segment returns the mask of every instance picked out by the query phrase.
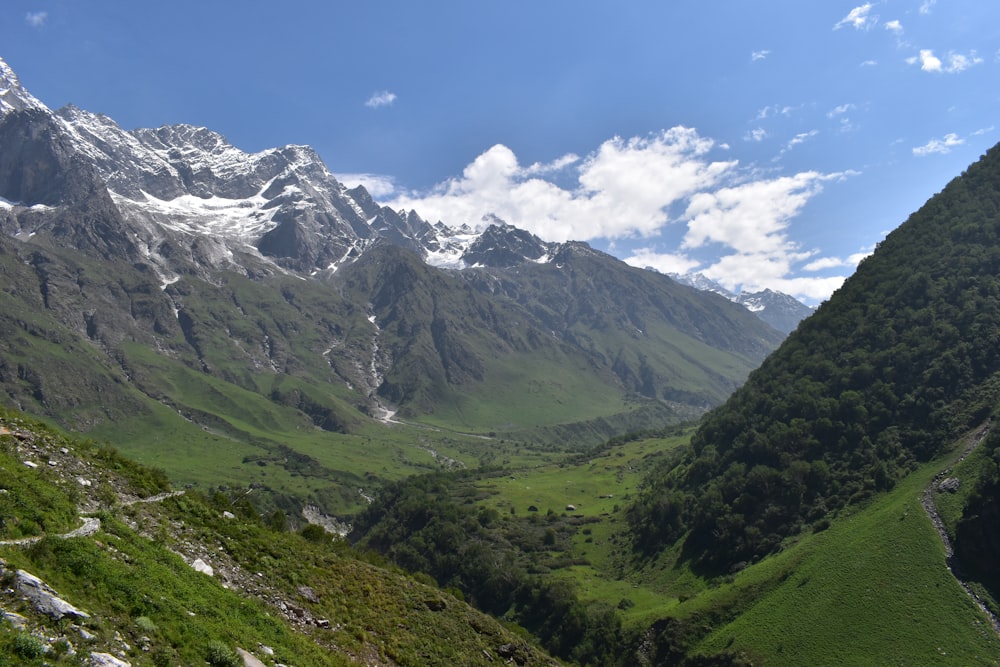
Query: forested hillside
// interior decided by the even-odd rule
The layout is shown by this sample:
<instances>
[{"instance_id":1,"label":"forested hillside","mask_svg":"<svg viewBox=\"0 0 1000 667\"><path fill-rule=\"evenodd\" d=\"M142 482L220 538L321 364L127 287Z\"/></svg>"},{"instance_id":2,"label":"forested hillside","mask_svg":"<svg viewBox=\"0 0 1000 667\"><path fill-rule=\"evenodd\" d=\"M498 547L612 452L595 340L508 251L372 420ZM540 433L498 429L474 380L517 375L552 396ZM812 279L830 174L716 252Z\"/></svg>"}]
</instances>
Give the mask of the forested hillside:
<instances>
[{"instance_id":1,"label":"forested hillside","mask_svg":"<svg viewBox=\"0 0 1000 667\"><path fill-rule=\"evenodd\" d=\"M783 539L809 529L821 529L837 511L890 488L918 462L933 458L949 437L989 417L1000 389L1000 152L996 146L888 236L837 293L798 328L723 406L710 414L698 430L681 465L661 468L651 475L642 498L631 508L630 521L638 546L650 555L686 536L682 555L707 571L724 571L777 550Z\"/></svg>"}]
</instances>

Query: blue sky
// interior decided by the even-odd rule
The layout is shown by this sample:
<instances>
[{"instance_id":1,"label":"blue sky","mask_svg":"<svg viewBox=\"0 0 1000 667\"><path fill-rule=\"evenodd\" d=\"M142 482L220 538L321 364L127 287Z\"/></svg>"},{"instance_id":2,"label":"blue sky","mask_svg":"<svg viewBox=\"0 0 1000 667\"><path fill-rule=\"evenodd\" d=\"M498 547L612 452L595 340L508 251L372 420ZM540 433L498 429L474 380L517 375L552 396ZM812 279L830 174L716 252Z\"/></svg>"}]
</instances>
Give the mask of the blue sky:
<instances>
[{"instance_id":1,"label":"blue sky","mask_svg":"<svg viewBox=\"0 0 1000 667\"><path fill-rule=\"evenodd\" d=\"M68 103L110 116L126 129L183 123L208 126L248 153L292 143L312 145L345 183L364 182L380 202L416 210L427 219L475 226L490 212L547 240L582 239L631 263L667 271L701 271L731 289L776 288L814 304L828 296L883 236L1000 139L1000 4L991 0L823 0L690 0L609 3L583 0L377 2L199 2L35 1L6 0L0 8L0 55L18 74L24 87L53 109Z\"/></svg>"}]
</instances>

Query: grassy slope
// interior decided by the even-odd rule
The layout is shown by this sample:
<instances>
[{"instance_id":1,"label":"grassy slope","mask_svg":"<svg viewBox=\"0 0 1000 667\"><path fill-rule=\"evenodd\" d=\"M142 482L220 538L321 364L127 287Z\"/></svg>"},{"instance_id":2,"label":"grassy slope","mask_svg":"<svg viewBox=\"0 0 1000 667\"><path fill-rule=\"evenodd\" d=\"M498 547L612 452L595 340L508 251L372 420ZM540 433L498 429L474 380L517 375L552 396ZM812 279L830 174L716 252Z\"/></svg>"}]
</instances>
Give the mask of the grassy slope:
<instances>
[{"instance_id":1,"label":"grassy slope","mask_svg":"<svg viewBox=\"0 0 1000 667\"><path fill-rule=\"evenodd\" d=\"M944 549L918 500L923 489L941 466L927 466L907 478L889 495L876 500L871 506L833 524L831 528L735 577L733 587L748 586L767 579L778 583L730 624L716 629L699 647L707 653L729 648L773 664L925 664L938 661L954 664L995 664L1000 653L1000 641L945 566Z\"/></svg>"},{"instance_id":2,"label":"grassy slope","mask_svg":"<svg viewBox=\"0 0 1000 667\"><path fill-rule=\"evenodd\" d=\"M996 664L1000 653L1000 641L945 566L943 547L919 501L922 491L940 470L951 469L958 452L928 465L906 478L892 493L880 497L869 506L834 521L828 530L806 536L780 553L723 580L705 581L674 561L671 551L661 555L663 565L627 563L624 543L615 536L621 525L613 507L636 489L647 460L683 443L684 436L671 439L630 441L580 463L518 471L508 477L485 480L478 486L495 494L480 502L507 513L512 505L519 516L533 503L543 514L549 509L562 514L569 502L576 506L569 513L599 520L583 524L574 539L573 558L587 561L553 571L575 582L584 598L615 603L628 599L622 616L627 626L639 629L667 616L688 619L710 631L694 649L703 653L736 652L751 658L755 664L807 665L826 664Z\"/></svg>"},{"instance_id":3,"label":"grassy slope","mask_svg":"<svg viewBox=\"0 0 1000 667\"><path fill-rule=\"evenodd\" d=\"M347 545L321 537L308 540L294 533L275 531L222 495L212 499L193 493L156 503L124 506L114 499L117 493L148 495L160 489L164 479L92 443L67 439L31 421L0 413L0 463L4 465L3 488L20 499L6 516L19 518L18 527L55 533L78 522L67 519L67 511L92 492L102 499L101 532L91 537L44 540L32 546L0 545L7 568L24 568L47 582L69 601L92 615L84 624L95 638L87 643L66 627L40 618L11 592L0 592L2 607L27 615L30 628L49 636L70 633L74 644L87 650L113 648L125 650L132 665L203 663L212 643L256 651L260 643L275 649L272 661L298 665L383 664L490 664L504 645L532 664L556 664L499 624L440 591L393 571L362 561ZM0 664L44 664L41 658L19 655L20 662L5 662L3 651L14 648L20 632L0 622ZM204 576L186 564L197 553L215 566L216 578ZM29 452L40 462L52 457L59 465L32 469L18 462ZM79 488L72 478L80 469L100 483ZM45 658L45 664L76 664L72 658L53 654ZM226 509L239 513L239 517L223 518ZM16 529L3 536L21 536Z\"/></svg>"}]
</instances>

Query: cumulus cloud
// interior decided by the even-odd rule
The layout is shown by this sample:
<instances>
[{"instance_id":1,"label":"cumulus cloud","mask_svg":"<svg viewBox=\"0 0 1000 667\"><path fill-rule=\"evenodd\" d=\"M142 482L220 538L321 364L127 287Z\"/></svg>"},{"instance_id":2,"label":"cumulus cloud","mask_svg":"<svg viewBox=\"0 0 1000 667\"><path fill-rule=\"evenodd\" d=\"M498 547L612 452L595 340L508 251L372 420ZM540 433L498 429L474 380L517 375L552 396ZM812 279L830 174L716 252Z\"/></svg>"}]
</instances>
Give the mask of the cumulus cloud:
<instances>
[{"instance_id":1,"label":"cumulus cloud","mask_svg":"<svg viewBox=\"0 0 1000 667\"><path fill-rule=\"evenodd\" d=\"M924 0L920 6L919 13L924 15L929 14L932 8L936 3L937 0Z\"/></svg>"},{"instance_id":2,"label":"cumulus cloud","mask_svg":"<svg viewBox=\"0 0 1000 667\"><path fill-rule=\"evenodd\" d=\"M736 166L735 161L710 161L706 155L714 146L714 141L699 136L694 129L677 127L650 136L627 139L616 137L605 142L592 154L582 159L574 155L564 156L545 167L574 167L578 187L565 189L541 177L549 170L538 165L522 168L512 150L502 145L495 145L479 156L457 177L440 184L427 193L402 194L389 204L395 208L414 208L426 219L443 221L451 225L477 225L484 215L492 214L549 240L560 241L652 235L668 223L668 207L696 192L711 187Z\"/></svg>"},{"instance_id":3,"label":"cumulus cloud","mask_svg":"<svg viewBox=\"0 0 1000 667\"><path fill-rule=\"evenodd\" d=\"M955 133L949 133L940 139L932 139L922 146L914 147L912 150L913 155L920 157L935 154L946 154L950 152L953 147L959 146L964 144L965 140L961 138Z\"/></svg>"},{"instance_id":4,"label":"cumulus cloud","mask_svg":"<svg viewBox=\"0 0 1000 667\"><path fill-rule=\"evenodd\" d=\"M365 106L372 108L377 108L392 105L397 98L396 94L388 91L380 91L375 93L365 102Z\"/></svg>"},{"instance_id":5,"label":"cumulus cloud","mask_svg":"<svg viewBox=\"0 0 1000 667\"><path fill-rule=\"evenodd\" d=\"M365 173L338 173L333 176L348 188L353 188L360 185L364 187L374 199L384 198L392 195L396 189L395 184L392 177L384 175Z\"/></svg>"},{"instance_id":6,"label":"cumulus cloud","mask_svg":"<svg viewBox=\"0 0 1000 667\"><path fill-rule=\"evenodd\" d=\"M700 262L682 254L658 252L651 248L638 248L623 260L630 265L642 268L650 268L662 273L675 273L684 274L692 271L700 266Z\"/></svg>"},{"instance_id":7,"label":"cumulus cloud","mask_svg":"<svg viewBox=\"0 0 1000 667\"><path fill-rule=\"evenodd\" d=\"M919 52L919 56L914 56L907 59L907 64L915 64L920 63L922 71L939 72L942 68L942 63L940 59L934 56L933 51L929 49L924 49Z\"/></svg>"},{"instance_id":8,"label":"cumulus cloud","mask_svg":"<svg viewBox=\"0 0 1000 667\"><path fill-rule=\"evenodd\" d=\"M747 141L760 142L764 140L768 135L767 131L763 128L758 127L748 131L744 138Z\"/></svg>"},{"instance_id":9,"label":"cumulus cloud","mask_svg":"<svg viewBox=\"0 0 1000 667\"><path fill-rule=\"evenodd\" d=\"M896 35L901 35L904 31L902 26L899 20L893 20L888 22L884 26L886 30L888 30Z\"/></svg>"},{"instance_id":10,"label":"cumulus cloud","mask_svg":"<svg viewBox=\"0 0 1000 667\"><path fill-rule=\"evenodd\" d=\"M713 243L739 250L739 254L787 256L792 249L790 241L784 232L792 219L799 214L807 202L820 191L823 182L835 177L812 171L766 180L758 180L694 194L690 199L684 214L688 230L681 245L681 249L694 249Z\"/></svg>"},{"instance_id":11,"label":"cumulus cloud","mask_svg":"<svg viewBox=\"0 0 1000 667\"><path fill-rule=\"evenodd\" d=\"M968 55L950 52L943 60L934 55L933 50L929 49L921 49L918 56L907 58L906 63L911 64L920 64L921 70L928 72L959 73L971 67L982 63L983 59L977 56L975 51L971 51Z\"/></svg>"},{"instance_id":12,"label":"cumulus cloud","mask_svg":"<svg viewBox=\"0 0 1000 667\"><path fill-rule=\"evenodd\" d=\"M843 268L848 268L853 271L862 260L872 254L874 248L869 248L850 255L846 258L828 257L824 257L813 260L802 267L803 271L812 272L817 272L830 269Z\"/></svg>"},{"instance_id":13,"label":"cumulus cloud","mask_svg":"<svg viewBox=\"0 0 1000 667\"><path fill-rule=\"evenodd\" d=\"M48 16L48 12L44 11L39 11L37 12L30 12L25 15L25 20L28 25L34 28L40 28L46 23Z\"/></svg>"},{"instance_id":14,"label":"cumulus cloud","mask_svg":"<svg viewBox=\"0 0 1000 667\"><path fill-rule=\"evenodd\" d=\"M678 247L656 249L648 247L633 251L628 263L669 272L685 272L697 268L730 289L769 287L807 298L825 298L835 280L825 277L790 278L791 271L814 254L803 250L789 238L788 226L829 181L849 175L808 172L775 178L762 178L732 160L713 160L709 154L720 147L691 128L677 127L644 137L612 138L586 157L569 154L549 163L523 167L512 150L499 144L489 148L464 169L461 175L435 186L431 191L403 193L385 203L395 209L416 210L424 219L482 228L493 215L550 241L655 238L671 225L686 230ZM570 186L560 186L545 176L560 169L562 183L575 180ZM813 131L794 137L793 145L815 135ZM722 257L707 264L697 258L707 254Z\"/></svg>"},{"instance_id":15,"label":"cumulus cloud","mask_svg":"<svg viewBox=\"0 0 1000 667\"><path fill-rule=\"evenodd\" d=\"M833 29L836 30L846 26L853 27L858 30L868 30L878 23L878 16L870 14L874 4L869 3L853 8L845 17L835 24Z\"/></svg>"},{"instance_id":16,"label":"cumulus cloud","mask_svg":"<svg viewBox=\"0 0 1000 667\"><path fill-rule=\"evenodd\" d=\"M763 50L753 51L751 55L751 61L754 62L766 59L770 55L771 51L766 49Z\"/></svg>"}]
</instances>

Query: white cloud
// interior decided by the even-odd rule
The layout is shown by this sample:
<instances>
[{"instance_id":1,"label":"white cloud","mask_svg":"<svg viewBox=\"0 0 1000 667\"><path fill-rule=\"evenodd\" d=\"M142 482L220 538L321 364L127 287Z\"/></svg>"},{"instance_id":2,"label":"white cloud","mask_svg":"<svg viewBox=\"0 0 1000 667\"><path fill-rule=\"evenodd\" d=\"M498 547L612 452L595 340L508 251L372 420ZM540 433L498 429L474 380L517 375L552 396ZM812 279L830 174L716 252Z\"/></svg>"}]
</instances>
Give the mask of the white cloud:
<instances>
[{"instance_id":1,"label":"white cloud","mask_svg":"<svg viewBox=\"0 0 1000 667\"><path fill-rule=\"evenodd\" d=\"M763 50L753 51L751 55L751 61L754 62L766 59L770 55L771 51L766 49Z\"/></svg>"},{"instance_id":2,"label":"white cloud","mask_svg":"<svg viewBox=\"0 0 1000 667\"><path fill-rule=\"evenodd\" d=\"M388 91L380 91L375 93L365 102L365 106L375 108L392 105L397 98L396 94Z\"/></svg>"},{"instance_id":3,"label":"white cloud","mask_svg":"<svg viewBox=\"0 0 1000 667\"><path fill-rule=\"evenodd\" d=\"M758 127L748 131L744 138L745 141L762 142L768 135L766 130L762 128Z\"/></svg>"},{"instance_id":4,"label":"white cloud","mask_svg":"<svg viewBox=\"0 0 1000 667\"><path fill-rule=\"evenodd\" d=\"M556 241L653 235L669 222L668 208L696 192L712 187L736 166L736 161L711 161L705 157L715 142L699 136L694 129L676 127L651 136L626 140L616 137L603 143L594 153L583 159L571 154L551 163L565 168L575 164L578 186L574 189L565 189L541 177L547 171L534 165L523 169L516 156L507 146L494 145L465 168L462 175L440 184L430 192L402 194L389 203L393 208L416 209L426 220L441 220L450 225L478 225L485 214L492 214L548 240Z\"/></svg>"},{"instance_id":5,"label":"white cloud","mask_svg":"<svg viewBox=\"0 0 1000 667\"><path fill-rule=\"evenodd\" d=\"M40 11L36 12L30 12L26 14L25 19L26 23L30 26L36 28L42 27L46 23L48 16L48 12L44 11Z\"/></svg>"},{"instance_id":6,"label":"white cloud","mask_svg":"<svg viewBox=\"0 0 1000 667\"><path fill-rule=\"evenodd\" d=\"M657 252L650 248L640 248L633 251L632 255L622 260L631 265L640 268L651 268L662 273L678 273L682 274L691 272L699 267L700 262L681 254Z\"/></svg>"},{"instance_id":7,"label":"white cloud","mask_svg":"<svg viewBox=\"0 0 1000 667\"><path fill-rule=\"evenodd\" d=\"M933 55L933 50L925 49L920 51L919 56L914 56L906 59L907 64L916 64L919 62L922 70L930 72L941 71L942 67L941 60Z\"/></svg>"},{"instance_id":8,"label":"white cloud","mask_svg":"<svg viewBox=\"0 0 1000 667\"><path fill-rule=\"evenodd\" d=\"M824 257L813 261L807 264L803 267L803 270L813 272L836 268L841 268L847 266L848 262L842 258Z\"/></svg>"},{"instance_id":9,"label":"white cloud","mask_svg":"<svg viewBox=\"0 0 1000 667\"><path fill-rule=\"evenodd\" d=\"M946 56L944 61L934 55L933 50L929 49L921 49L918 56L914 56L906 59L907 64L920 64L922 71L931 72L959 73L971 67L982 63L983 59L977 56L975 50L966 55L951 52Z\"/></svg>"},{"instance_id":10,"label":"white cloud","mask_svg":"<svg viewBox=\"0 0 1000 667\"><path fill-rule=\"evenodd\" d=\"M893 20L884 24L885 29L888 30L896 35L901 35L904 31L902 26L899 20Z\"/></svg>"},{"instance_id":11,"label":"white cloud","mask_svg":"<svg viewBox=\"0 0 1000 667\"><path fill-rule=\"evenodd\" d=\"M790 106L769 105L762 108L757 112L756 120L762 120L775 115L790 116L795 109Z\"/></svg>"},{"instance_id":12,"label":"white cloud","mask_svg":"<svg viewBox=\"0 0 1000 667\"><path fill-rule=\"evenodd\" d=\"M924 0L918 12L925 15L930 13L931 9L936 3L937 0Z\"/></svg>"},{"instance_id":13,"label":"white cloud","mask_svg":"<svg viewBox=\"0 0 1000 667\"><path fill-rule=\"evenodd\" d=\"M827 117L831 119L849 112L856 109L856 105L852 103L846 103L835 107L827 113Z\"/></svg>"},{"instance_id":14,"label":"white cloud","mask_svg":"<svg viewBox=\"0 0 1000 667\"><path fill-rule=\"evenodd\" d=\"M785 148L786 151L794 147L819 134L819 131L814 129L807 132L799 133L788 142Z\"/></svg>"},{"instance_id":15,"label":"white cloud","mask_svg":"<svg viewBox=\"0 0 1000 667\"><path fill-rule=\"evenodd\" d=\"M846 258L826 257L821 258L811 261L803 267L803 271L814 272L839 268L849 268L853 271L862 260L872 254L874 247L871 247L850 255Z\"/></svg>"},{"instance_id":16,"label":"white cloud","mask_svg":"<svg viewBox=\"0 0 1000 667\"><path fill-rule=\"evenodd\" d=\"M579 162L581 158L577 154L570 153L548 163L535 163L524 169L523 173L527 175L539 175L559 172L573 164Z\"/></svg>"},{"instance_id":17,"label":"white cloud","mask_svg":"<svg viewBox=\"0 0 1000 667\"><path fill-rule=\"evenodd\" d=\"M977 56L974 51L967 56L961 54L949 53L946 60L947 64L945 71L949 73L955 73L963 71L975 65L981 64L983 60Z\"/></svg>"},{"instance_id":18,"label":"white cloud","mask_svg":"<svg viewBox=\"0 0 1000 667\"><path fill-rule=\"evenodd\" d=\"M837 30L845 26L851 26L858 30L868 30L878 23L878 15L870 15L873 6L870 2L852 9L845 18L835 24L833 29Z\"/></svg>"},{"instance_id":19,"label":"white cloud","mask_svg":"<svg viewBox=\"0 0 1000 667\"><path fill-rule=\"evenodd\" d=\"M353 188L359 185L364 186L371 196L375 199L391 196L396 189L392 176L364 173L339 173L333 175L337 180L349 188Z\"/></svg>"},{"instance_id":20,"label":"white cloud","mask_svg":"<svg viewBox=\"0 0 1000 667\"><path fill-rule=\"evenodd\" d=\"M955 133L949 133L940 139L932 139L926 144L912 149L913 155L920 157L935 154L945 154L950 152L953 147L959 146L964 144L965 140L961 138Z\"/></svg>"},{"instance_id":21,"label":"white cloud","mask_svg":"<svg viewBox=\"0 0 1000 667\"><path fill-rule=\"evenodd\" d=\"M755 181L698 193L692 196L684 215L688 220L688 231L682 243L682 249L694 249L713 243L736 249L743 254L768 254L785 255L790 249L790 243L784 232L792 219L799 214L807 202L821 190L823 181L836 177L813 172L804 172L795 175Z\"/></svg>"},{"instance_id":22,"label":"white cloud","mask_svg":"<svg viewBox=\"0 0 1000 667\"><path fill-rule=\"evenodd\" d=\"M788 227L827 182L850 175L807 172L776 178L761 178L751 169L741 169L736 161L714 161L709 154L720 147L690 128L678 127L645 137L610 139L583 159L571 154L544 165L521 166L514 152L499 144L482 153L459 175L424 193L404 193L385 203L395 209L416 210L425 220L482 227L482 218L491 214L550 241L640 238L653 238L670 225L687 225L680 247L635 250L627 261L638 266L651 266L666 272L686 272L707 262L697 257L722 255L703 272L731 289L744 284L748 290L767 287L808 298L824 298L835 280L828 277L790 278L792 270L815 253L803 251L789 236ZM576 184L564 187L544 177L553 167L564 169L559 182L565 184L567 175L575 175ZM815 131L795 136L791 146L815 135Z\"/></svg>"},{"instance_id":23,"label":"white cloud","mask_svg":"<svg viewBox=\"0 0 1000 667\"><path fill-rule=\"evenodd\" d=\"M876 60L866 60L861 63L862 68L863 67L875 66L878 64Z\"/></svg>"}]
</instances>

